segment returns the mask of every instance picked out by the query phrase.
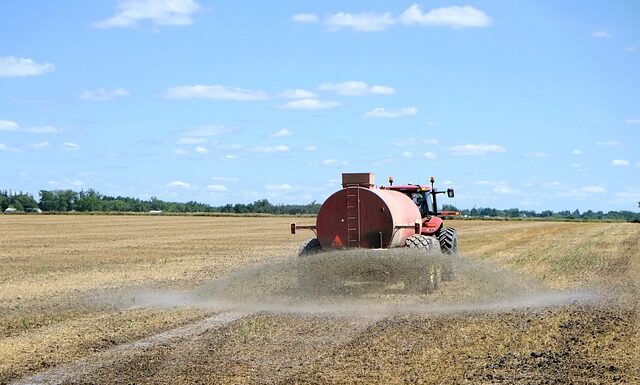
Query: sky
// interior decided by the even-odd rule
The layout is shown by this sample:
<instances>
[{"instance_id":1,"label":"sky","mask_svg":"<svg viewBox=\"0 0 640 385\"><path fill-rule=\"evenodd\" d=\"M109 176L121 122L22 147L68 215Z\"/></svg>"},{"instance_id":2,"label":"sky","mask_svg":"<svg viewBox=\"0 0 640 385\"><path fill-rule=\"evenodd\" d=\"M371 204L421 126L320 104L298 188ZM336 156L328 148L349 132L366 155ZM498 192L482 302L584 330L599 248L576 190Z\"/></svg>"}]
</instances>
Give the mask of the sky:
<instances>
[{"instance_id":1,"label":"sky","mask_svg":"<svg viewBox=\"0 0 640 385\"><path fill-rule=\"evenodd\" d=\"M222 204L251 202L265 198L274 203L320 203L339 188L341 172L373 172L379 185L391 176L399 183L427 184L432 175L438 188L455 188L456 197L445 202L460 208L487 207L535 210L638 210L640 191L640 1L299 1L111 0L77 1L3 0L0 4L0 188L28 192L37 197L40 190L93 188L103 194Z\"/></svg>"}]
</instances>

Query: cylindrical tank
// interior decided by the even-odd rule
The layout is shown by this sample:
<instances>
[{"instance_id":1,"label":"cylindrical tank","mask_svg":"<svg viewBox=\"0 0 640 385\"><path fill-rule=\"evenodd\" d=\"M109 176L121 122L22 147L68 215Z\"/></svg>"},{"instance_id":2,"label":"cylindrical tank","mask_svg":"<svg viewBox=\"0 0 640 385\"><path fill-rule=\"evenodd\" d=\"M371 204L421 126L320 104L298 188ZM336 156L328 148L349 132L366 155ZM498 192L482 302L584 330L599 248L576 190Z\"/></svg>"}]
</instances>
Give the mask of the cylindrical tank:
<instances>
[{"instance_id":1,"label":"cylindrical tank","mask_svg":"<svg viewBox=\"0 0 640 385\"><path fill-rule=\"evenodd\" d=\"M319 211L316 224L318 238L322 248L348 248L352 247L369 248L380 248L403 247L406 239L415 233L415 222L421 222L421 217L418 207L408 196L396 191L354 186L342 189L334 193L324 202Z\"/></svg>"}]
</instances>

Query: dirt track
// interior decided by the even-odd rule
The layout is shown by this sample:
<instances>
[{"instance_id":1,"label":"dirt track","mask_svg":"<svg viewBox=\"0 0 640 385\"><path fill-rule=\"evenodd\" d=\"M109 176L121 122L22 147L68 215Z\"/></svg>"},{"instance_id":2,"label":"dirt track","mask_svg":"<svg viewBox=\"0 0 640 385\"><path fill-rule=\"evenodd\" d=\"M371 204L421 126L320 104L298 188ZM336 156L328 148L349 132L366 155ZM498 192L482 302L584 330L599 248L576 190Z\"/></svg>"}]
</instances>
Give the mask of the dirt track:
<instances>
[{"instance_id":1,"label":"dirt track","mask_svg":"<svg viewBox=\"0 0 640 385\"><path fill-rule=\"evenodd\" d=\"M511 223L497 222L487 231L485 222L457 222L466 263L459 278L443 285L441 293L425 297L403 292L391 283L392 294L380 290L355 302L343 293L329 302L351 303L352 311L319 311L326 303L313 302L300 313L290 305L282 311L274 311L273 303L255 307L252 315L228 317L228 309L216 309L202 302L202 291L211 288L207 274L219 277L236 274L249 282L256 276L246 273L246 267L262 259L269 266L283 266L281 257L290 254L299 240L277 235L288 220L267 218L262 238L264 247L232 249L232 241L217 241L212 250L208 231L213 227L219 232L230 219L192 219L201 232L194 235L192 225L182 219L153 224L162 232L166 225L177 239L196 238L189 247L196 260L172 261L181 250L161 237L137 238L135 229L157 219L129 219L129 236L110 246L108 240L93 242L95 260L85 261L80 271L71 263L60 273L60 260L73 259L74 251L52 241L46 254L59 262L43 265L33 250L10 253L3 244L4 278L21 270L26 278L40 277L51 284L23 293L26 299L16 298L14 287L30 287L16 278L5 281L0 292L6 324L0 345L14 352L12 357L0 354L0 381L51 383L503 383L507 384L574 383L640 383L640 343L638 293L640 231L635 224ZM127 267L126 260L114 260L119 253L135 262L127 266L134 272L141 264L152 271L158 260L169 259L153 271L121 276L109 287L83 280L76 286L64 283L65 274L96 276L112 267ZM141 290L175 295L175 301L152 306L139 298L134 307L122 300ZM224 255L231 252L241 256L237 264L217 262L215 256L199 259L202 254ZM588 297L566 295L554 303L539 293L599 293ZM65 218L46 218L46 222L61 219L62 238L78 237L72 230L64 236ZM84 227L105 226L98 219L87 218ZM20 236L14 223L8 237L17 243ZM136 255L136 240L149 249ZM407 303L424 306L417 311L407 311ZM527 295L544 299L527 303L522 301ZM183 278L165 280L180 270ZM46 287L57 287L50 300ZM501 302L497 309L480 304ZM389 311L371 304L388 303ZM80 342L80 346L70 346L68 340ZM264 259L263 248L273 257ZM84 338L73 337L80 329ZM271 275L281 277L282 269ZM103 301L107 292L112 301Z\"/></svg>"}]
</instances>

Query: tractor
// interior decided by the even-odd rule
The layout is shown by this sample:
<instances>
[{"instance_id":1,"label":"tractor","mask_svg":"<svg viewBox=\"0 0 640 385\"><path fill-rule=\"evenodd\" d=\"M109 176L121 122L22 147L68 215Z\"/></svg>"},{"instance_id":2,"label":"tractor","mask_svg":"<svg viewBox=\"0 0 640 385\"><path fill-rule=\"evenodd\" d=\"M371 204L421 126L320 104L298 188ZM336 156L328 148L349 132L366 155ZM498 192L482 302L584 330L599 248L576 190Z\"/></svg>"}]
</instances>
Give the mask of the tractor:
<instances>
[{"instance_id":1,"label":"tractor","mask_svg":"<svg viewBox=\"0 0 640 385\"><path fill-rule=\"evenodd\" d=\"M438 211L437 196L445 193L449 198L454 198L454 190L450 188L441 192L434 187L435 179L431 176L429 185L425 186L416 184L394 185L393 178L389 178L389 185L376 187L374 183L374 173L342 173L342 188L329 196L321 206L314 225L298 225L292 222L290 230L293 235L300 229L312 230L317 236L304 242L299 249L298 257L306 257L319 252L343 249L367 249L384 250L398 248L407 248L419 251L420 255L429 256L436 254L456 255L458 250L457 234L454 228L444 226L442 217L455 216L460 213L452 211ZM436 264L428 262L427 285L428 290L436 288L445 269L440 263ZM310 274L304 273L304 280Z\"/></svg>"}]
</instances>

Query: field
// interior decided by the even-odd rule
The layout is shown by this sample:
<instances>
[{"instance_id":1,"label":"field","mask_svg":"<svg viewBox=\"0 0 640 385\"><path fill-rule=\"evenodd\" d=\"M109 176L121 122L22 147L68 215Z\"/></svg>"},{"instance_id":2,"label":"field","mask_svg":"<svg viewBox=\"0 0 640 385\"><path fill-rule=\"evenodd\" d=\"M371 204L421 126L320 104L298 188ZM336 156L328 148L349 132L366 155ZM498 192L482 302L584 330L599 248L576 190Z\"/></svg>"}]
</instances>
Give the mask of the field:
<instances>
[{"instance_id":1,"label":"field","mask_svg":"<svg viewBox=\"0 0 640 385\"><path fill-rule=\"evenodd\" d=\"M298 288L294 255L305 235L289 235L289 218L122 216L4 216L0 221L0 383L187 383L358 383L581 384L640 383L640 225L624 223L593 223L461 221L449 222L458 229L461 254L456 260L456 276L431 294L409 291L407 283L372 288L369 293L355 295L352 288L324 296ZM341 255L324 268L337 270ZM372 274L390 274L368 266L365 270ZM298 223L314 221L310 218L297 218Z\"/></svg>"}]
</instances>

